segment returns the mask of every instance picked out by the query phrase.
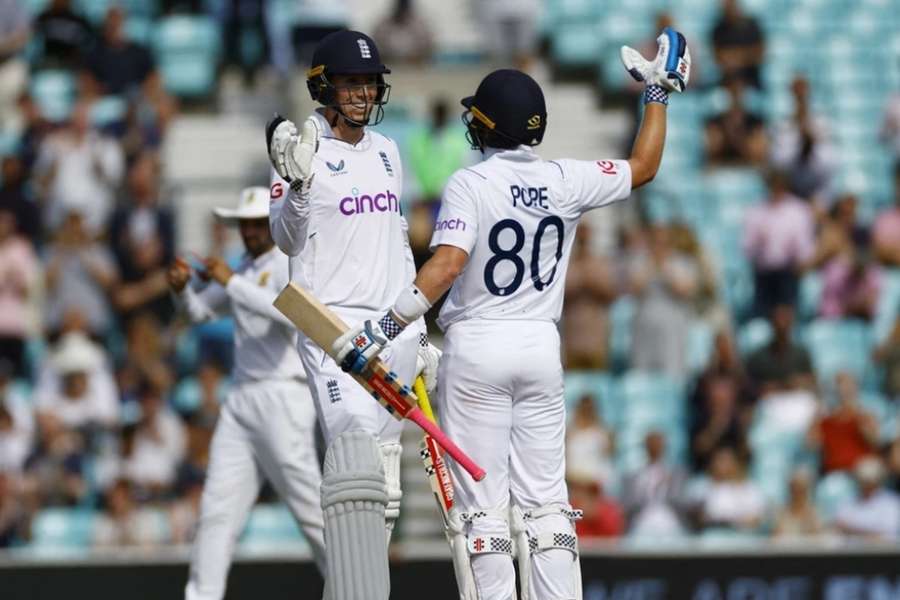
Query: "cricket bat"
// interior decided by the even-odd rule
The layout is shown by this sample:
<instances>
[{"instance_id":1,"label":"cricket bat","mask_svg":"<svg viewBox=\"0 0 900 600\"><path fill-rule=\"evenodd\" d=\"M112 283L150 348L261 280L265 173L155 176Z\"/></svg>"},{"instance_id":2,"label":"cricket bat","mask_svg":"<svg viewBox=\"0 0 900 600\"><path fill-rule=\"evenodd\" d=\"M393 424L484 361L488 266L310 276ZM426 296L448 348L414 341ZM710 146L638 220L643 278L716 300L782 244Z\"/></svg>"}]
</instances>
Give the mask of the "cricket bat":
<instances>
[{"instance_id":1,"label":"cricket bat","mask_svg":"<svg viewBox=\"0 0 900 600\"><path fill-rule=\"evenodd\" d=\"M449 512L453 505L454 491L448 468L445 463L440 448L432 437L426 433L420 446L420 453L429 483L438 505L440 515L449 541ZM418 399L419 407L429 421L436 423L422 376L417 377L414 384L414 391Z\"/></svg>"},{"instance_id":2,"label":"cricket bat","mask_svg":"<svg viewBox=\"0 0 900 600\"><path fill-rule=\"evenodd\" d=\"M433 422L427 419L417 404L417 398L408 385L403 384L391 370L377 357L369 365L363 374L350 373L378 402L396 418L406 418L414 422L422 429L462 467L466 470L475 481L481 481L487 473L468 456ZM335 340L349 328L336 314L305 289L292 282L287 285L274 302L274 306L292 322L295 326L333 358L334 354L332 346Z\"/></svg>"}]
</instances>

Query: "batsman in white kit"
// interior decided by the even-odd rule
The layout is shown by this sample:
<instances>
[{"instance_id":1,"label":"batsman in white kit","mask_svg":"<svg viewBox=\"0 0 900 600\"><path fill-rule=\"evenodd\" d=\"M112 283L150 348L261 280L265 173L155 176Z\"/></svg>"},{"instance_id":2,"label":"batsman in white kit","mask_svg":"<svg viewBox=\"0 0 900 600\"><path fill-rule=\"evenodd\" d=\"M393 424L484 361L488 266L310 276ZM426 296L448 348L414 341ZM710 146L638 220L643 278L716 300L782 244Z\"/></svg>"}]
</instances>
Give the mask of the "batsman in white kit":
<instances>
[{"instance_id":1,"label":"batsman in white kit","mask_svg":"<svg viewBox=\"0 0 900 600\"><path fill-rule=\"evenodd\" d=\"M299 524L310 545L319 571L325 572L324 518L319 503L321 473L315 447L315 409L301 361L295 352L296 328L271 304L288 281L288 257L276 248L269 231L269 190L262 186L243 190L236 208L216 208L213 213L224 221L238 225L247 253L234 273L220 257L207 258L202 268L211 284L197 293L188 284L192 270L187 262L179 258L168 271L169 285L192 322L201 322L232 314L235 324L234 387L222 407L210 448L210 460L201 502L201 514L191 557L190 576L185 592L185 600L218 600L223 598L233 550L259 492L264 477L270 481Z\"/></svg>"},{"instance_id":2,"label":"batsman in white kit","mask_svg":"<svg viewBox=\"0 0 900 600\"><path fill-rule=\"evenodd\" d=\"M274 240L290 258L291 278L348 323L367 320L383 314L400 291L414 281L415 268L407 237L407 224L401 212L402 168L396 142L367 127L381 121L390 90L383 76L391 71L381 62L375 43L367 35L353 31L339 31L324 38L313 53L307 81L312 98L323 105L297 129L292 122L277 116L267 125L267 147L274 170L271 188L270 220ZM298 349L307 373L327 446L321 491L327 555L326 598L333 600L387 600L389 592L387 545L400 508L400 437L402 425L378 404L346 371L351 365L340 365L301 332ZM400 334L382 358L401 380L413 382L420 350L436 370L437 350L420 346L420 335L425 333L421 319Z\"/></svg>"},{"instance_id":3,"label":"batsman in white kit","mask_svg":"<svg viewBox=\"0 0 900 600\"><path fill-rule=\"evenodd\" d=\"M434 254L384 317L351 328L342 354L360 370L374 356L390 347L377 323L388 322L395 331L416 320L449 289L437 323L447 332L438 373L442 427L490 474L482 483L472 483L450 459L457 494L449 517L455 569L462 600L511 600L517 597L513 556L519 561L521 597L525 600L569 600L583 598L574 521L581 515L570 506L565 480L565 414L559 337L556 325L561 313L567 267L579 220L585 212L625 198L656 175L662 156L669 91L682 92L689 79L690 57L683 35L668 28L658 38L659 52L651 62L629 47L622 47L622 59L631 76L646 83L642 124L628 160L541 160L531 148L541 142L548 119L541 87L526 74L513 70L494 71L483 80L474 95L463 99L469 142L483 153L484 162L455 172L446 186L431 245Z\"/></svg>"}]
</instances>

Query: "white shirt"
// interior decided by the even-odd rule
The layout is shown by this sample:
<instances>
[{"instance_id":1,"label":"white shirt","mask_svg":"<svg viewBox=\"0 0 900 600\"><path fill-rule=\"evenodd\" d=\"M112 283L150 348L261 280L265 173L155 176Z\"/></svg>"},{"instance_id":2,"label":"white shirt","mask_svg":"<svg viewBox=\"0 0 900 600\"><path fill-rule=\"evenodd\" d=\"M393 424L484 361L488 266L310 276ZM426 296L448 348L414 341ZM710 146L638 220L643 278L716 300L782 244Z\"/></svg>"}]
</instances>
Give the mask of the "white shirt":
<instances>
[{"instance_id":1,"label":"white shirt","mask_svg":"<svg viewBox=\"0 0 900 600\"><path fill-rule=\"evenodd\" d=\"M900 501L895 493L884 490L878 490L868 498L860 498L838 509L835 520L838 524L853 528L858 531L872 534L876 534L888 539L897 539L900 534Z\"/></svg>"},{"instance_id":2,"label":"white shirt","mask_svg":"<svg viewBox=\"0 0 900 600\"><path fill-rule=\"evenodd\" d=\"M192 322L201 322L229 315L234 317L235 326L234 341L235 345L233 377L236 383L265 380L305 379L305 372L299 357L294 348L296 340L296 327L273 306L274 300L289 281L287 257L275 247L256 258L245 256L225 287L212 283L199 293L187 286L179 296Z\"/></svg>"},{"instance_id":3,"label":"white shirt","mask_svg":"<svg viewBox=\"0 0 900 600\"><path fill-rule=\"evenodd\" d=\"M87 388L83 396L76 398L68 398L63 394L61 377L49 358L41 368L34 394L35 409L51 413L66 426L76 428L93 423L105 426L112 426L118 423L120 407L118 388L107 361L87 373Z\"/></svg>"},{"instance_id":4,"label":"white shirt","mask_svg":"<svg viewBox=\"0 0 900 600\"><path fill-rule=\"evenodd\" d=\"M164 409L157 414L153 426L156 430L157 437L139 429L135 436L133 449L124 466L124 473L135 483L150 485L169 485L175 482L178 467L185 454L187 442L185 428L180 419L171 411Z\"/></svg>"},{"instance_id":5,"label":"white shirt","mask_svg":"<svg viewBox=\"0 0 900 600\"><path fill-rule=\"evenodd\" d=\"M33 409L29 400L7 386L5 390L0 387L0 402L11 417L12 425L11 429L7 431L0 430L0 472L20 473L31 450L35 429Z\"/></svg>"},{"instance_id":6,"label":"white shirt","mask_svg":"<svg viewBox=\"0 0 900 600\"><path fill-rule=\"evenodd\" d=\"M764 497L761 492L752 482L746 481L735 481L713 482L707 492L704 505L704 512L708 520L720 523L734 523L740 520L757 518L762 517L766 506Z\"/></svg>"},{"instance_id":7,"label":"white shirt","mask_svg":"<svg viewBox=\"0 0 900 600\"><path fill-rule=\"evenodd\" d=\"M628 197L631 191L631 171L627 161L583 161L567 159L543 162L528 145L512 150L487 149L484 162L456 172L447 183L431 246L448 245L459 247L470 255L463 272L453 285L441 311L438 323L444 329L456 321L478 318L558 321L561 314L567 268L578 222L585 212Z\"/></svg>"},{"instance_id":8,"label":"white shirt","mask_svg":"<svg viewBox=\"0 0 900 600\"><path fill-rule=\"evenodd\" d=\"M335 138L327 121L319 112L314 114L323 133L312 164L313 179L308 205L304 204L277 173L272 174L270 221L273 237L280 248L290 256L291 278L351 324L389 309L401 291L413 282L415 270L407 235L407 224L400 207L403 176L399 151L394 141L366 127L360 142L354 145Z\"/></svg>"}]
</instances>

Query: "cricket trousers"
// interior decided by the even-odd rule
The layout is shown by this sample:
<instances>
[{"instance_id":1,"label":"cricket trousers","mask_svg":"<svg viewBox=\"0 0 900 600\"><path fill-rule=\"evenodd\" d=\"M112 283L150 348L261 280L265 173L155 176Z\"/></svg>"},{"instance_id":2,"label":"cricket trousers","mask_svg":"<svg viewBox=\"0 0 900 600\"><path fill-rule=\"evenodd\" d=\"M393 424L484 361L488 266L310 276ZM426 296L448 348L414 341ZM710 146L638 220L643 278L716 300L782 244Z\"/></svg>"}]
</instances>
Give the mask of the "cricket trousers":
<instances>
[{"instance_id":1,"label":"cricket trousers","mask_svg":"<svg viewBox=\"0 0 900 600\"><path fill-rule=\"evenodd\" d=\"M240 384L232 391L222 408L210 448L210 461L201 501L201 515L191 555L190 577L185 592L185 600L219 600L224 596L227 577L236 543L258 494L264 477L270 482L293 515L310 545L319 570L324 573L325 548L322 510L320 504L321 471L315 448L316 413L310 391L303 381L260 381Z\"/></svg>"}]
</instances>

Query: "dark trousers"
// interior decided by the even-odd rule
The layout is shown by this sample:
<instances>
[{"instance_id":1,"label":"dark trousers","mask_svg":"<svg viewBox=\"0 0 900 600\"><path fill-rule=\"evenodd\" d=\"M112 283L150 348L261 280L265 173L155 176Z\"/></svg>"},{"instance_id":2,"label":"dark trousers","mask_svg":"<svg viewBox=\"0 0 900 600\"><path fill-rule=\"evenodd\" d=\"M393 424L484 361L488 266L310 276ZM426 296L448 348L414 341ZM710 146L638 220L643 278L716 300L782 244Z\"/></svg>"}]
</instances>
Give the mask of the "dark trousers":
<instances>
[{"instance_id":1,"label":"dark trousers","mask_svg":"<svg viewBox=\"0 0 900 600\"><path fill-rule=\"evenodd\" d=\"M788 304L795 307L797 303L799 282L799 276L792 267L769 270L754 270L754 289L753 316L767 318L771 315L772 309L778 305Z\"/></svg>"}]
</instances>

